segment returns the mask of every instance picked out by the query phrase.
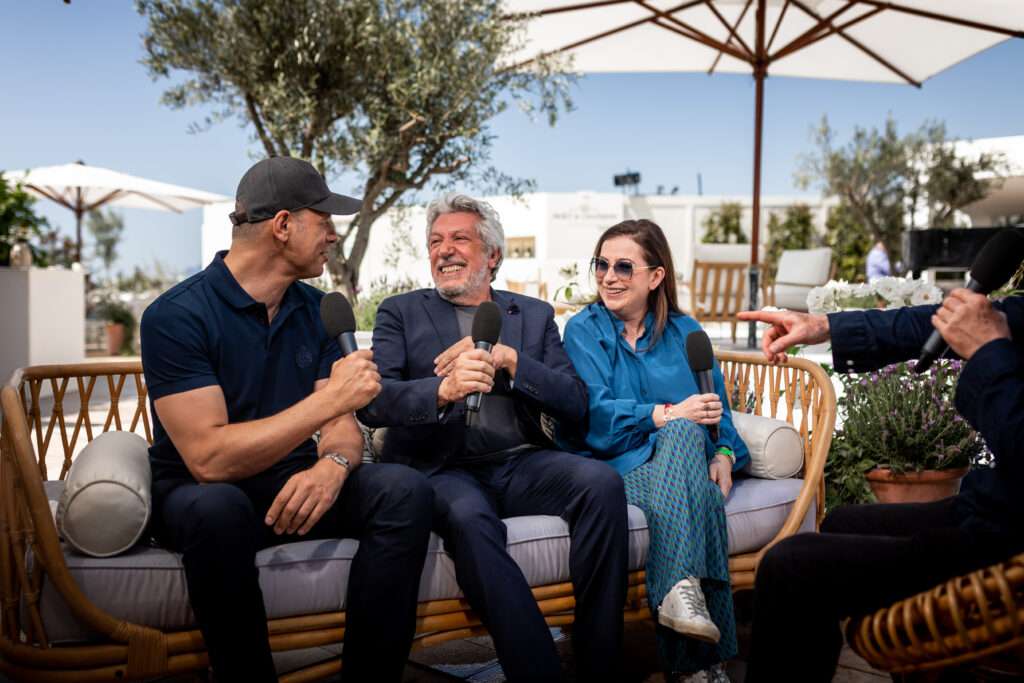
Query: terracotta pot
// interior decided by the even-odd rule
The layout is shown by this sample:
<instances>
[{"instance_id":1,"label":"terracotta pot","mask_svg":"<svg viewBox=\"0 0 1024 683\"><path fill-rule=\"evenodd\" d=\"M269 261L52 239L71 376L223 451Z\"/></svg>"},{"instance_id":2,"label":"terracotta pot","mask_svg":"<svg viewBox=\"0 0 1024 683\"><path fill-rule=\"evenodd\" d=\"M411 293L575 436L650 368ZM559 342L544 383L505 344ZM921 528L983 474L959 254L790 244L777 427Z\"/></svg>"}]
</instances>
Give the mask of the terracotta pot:
<instances>
[{"instance_id":1,"label":"terracotta pot","mask_svg":"<svg viewBox=\"0 0 1024 683\"><path fill-rule=\"evenodd\" d=\"M108 323L105 325L106 339L106 350L108 355L119 355L125 338L125 326L121 323Z\"/></svg>"},{"instance_id":2,"label":"terracotta pot","mask_svg":"<svg viewBox=\"0 0 1024 683\"><path fill-rule=\"evenodd\" d=\"M888 468L877 468L866 473L869 486L880 503L934 502L958 494L961 480L970 468L963 468L948 470L927 470L919 472L908 472L894 475Z\"/></svg>"}]
</instances>

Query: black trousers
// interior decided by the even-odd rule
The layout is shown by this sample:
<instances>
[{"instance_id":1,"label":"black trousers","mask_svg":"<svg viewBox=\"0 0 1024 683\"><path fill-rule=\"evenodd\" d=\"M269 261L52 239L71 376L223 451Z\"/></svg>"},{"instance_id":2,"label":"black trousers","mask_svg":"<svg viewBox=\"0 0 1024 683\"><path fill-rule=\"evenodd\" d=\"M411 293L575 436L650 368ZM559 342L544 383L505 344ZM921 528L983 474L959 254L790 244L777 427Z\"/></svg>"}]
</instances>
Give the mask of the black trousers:
<instances>
[{"instance_id":1,"label":"black trousers","mask_svg":"<svg viewBox=\"0 0 1024 683\"><path fill-rule=\"evenodd\" d=\"M747 682L803 681L826 682L833 678L843 641L839 623L842 618L862 615L929 588L949 578L1007 559L1008 554L1020 551L1024 543L1008 534L962 529L955 497L934 503L842 506L823 520L821 532L791 536L770 549L758 567L754 596L753 649Z\"/></svg>"},{"instance_id":2,"label":"black trousers","mask_svg":"<svg viewBox=\"0 0 1024 683\"><path fill-rule=\"evenodd\" d=\"M507 529L500 518L524 515L558 515L567 521L570 531L569 566L576 602L573 640L579 680L620 680L617 676L623 637L623 614L628 578L628 531L624 484L619 474L606 463L559 451L537 450L507 456L503 461L443 468L428 478L435 494L435 528L453 559L457 580L469 602L491 634L500 661L508 681L536 682L561 680L561 666L552 638L524 575L506 549Z\"/></svg>"},{"instance_id":3,"label":"black trousers","mask_svg":"<svg viewBox=\"0 0 1024 683\"><path fill-rule=\"evenodd\" d=\"M309 464L281 469L240 482L207 484L160 481L154 485L154 533L167 549L182 553L189 595L217 679L220 683L277 681L268 641L267 620L254 559L258 549L301 540L348 537L360 540L348 581L343 677L347 681L400 681L414 633L418 587L430 533L432 494L423 475L402 465L366 464L354 470L346 481L335 504L305 536L276 534L263 521L272 501L289 477Z\"/></svg>"}]
</instances>

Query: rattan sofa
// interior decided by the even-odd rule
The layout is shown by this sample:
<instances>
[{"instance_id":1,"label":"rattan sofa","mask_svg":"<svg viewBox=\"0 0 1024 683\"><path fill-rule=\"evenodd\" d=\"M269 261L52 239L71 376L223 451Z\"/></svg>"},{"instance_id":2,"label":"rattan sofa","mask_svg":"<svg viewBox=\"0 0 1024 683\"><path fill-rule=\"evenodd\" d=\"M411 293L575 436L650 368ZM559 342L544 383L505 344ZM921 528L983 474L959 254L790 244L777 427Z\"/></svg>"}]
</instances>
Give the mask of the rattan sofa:
<instances>
[{"instance_id":1,"label":"rattan sofa","mask_svg":"<svg viewBox=\"0 0 1024 683\"><path fill-rule=\"evenodd\" d=\"M204 669L209 665L201 636L192 620L179 557L164 550L142 545L117 558L87 558L68 550L58 537L51 510L75 455L85 443L109 429L135 431L152 439L142 368L138 362L33 366L17 372L2 392L3 428L0 455L0 672L18 681L122 681ZM739 479L726 511L730 524L730 568L734 590L751 589L759 560L770 545L799 531L816 529L822 513L824 466L835 424L835 392L823 369L806 359L792 358L783 366L768 365L760 355L718 352L734 410L786 420L800 432L805 462L800 478L779 480ZM268 614L271 645L275 652L341 643L345 632L344 597L348 563L357 546L351 539L291 543L262 551L257 559ZM571 625L574 602L567 569L568 532L563 521L554 517L522 517L508 520L510 552L523 568L549 625ZM435 536L421 586L416 648L486 633L459 593L451 564ZM630 585L625 613L628 621L651 618L645 600L643 564L646 557L646 523L640 510L630 508ZM322 679L340 671L338 658L284 675L289 683ZM731 510L736 500L754 501L749 510ZM138 584L139 565L153 570ZM773 504L757 507L765 495L777 497ZM132 618L149 607L157 617ZM734 548L734 537L746 539Z\"/></svg>"},{"instance_id":2,"label":"rattan sofa","mask_svg":"<svg viewBox=\"0 0 1024 683\"><path fill-rule=\"evenodd\" d=\"M855 650L875 668L899 674L929 671L993 660L1000 669L1010 668L1017 676L1024 675L1024 554L1016 554L1005 562L950 579L932 589L901 600L888 607L850 621L847 628L847 639Z\"/></svg>"}]
</instances>

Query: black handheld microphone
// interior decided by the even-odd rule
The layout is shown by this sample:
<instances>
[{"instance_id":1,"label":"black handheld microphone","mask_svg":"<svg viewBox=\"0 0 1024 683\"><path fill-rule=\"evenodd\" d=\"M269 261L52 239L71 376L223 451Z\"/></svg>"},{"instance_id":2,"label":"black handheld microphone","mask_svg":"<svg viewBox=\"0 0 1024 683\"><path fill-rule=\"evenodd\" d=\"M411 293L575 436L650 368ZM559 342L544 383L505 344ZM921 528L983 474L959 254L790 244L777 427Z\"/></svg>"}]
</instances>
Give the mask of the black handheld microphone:
<instances>
[{"instance_id":1,"label":"black handheld microphone","mask_svg":"<svg viewBox=\"0 0 1024 683\"><path fill-rule=\"evenodd\" d=\"M320 305L320 314L325 329L330 338L337 338L343 358L359 349L354 334L356 327L356 322L352 307L346 298L339 292L330 292L323 296Z\"/></svg>"},{"instance_id":2,"label":"black handheld microphone","mask_svg":"<svg viewBox=\"0 0 1024 683\"><path fill-rule=\"evenodd\" d=\"M973 292L987 295L1005 284L1016 271L1024 257L1024 235L1017 229L1007 229L998 233L987 241L975 259L970 271L970 278L966 288ZM946 350L948 345L936 329L924 344L914 369L918 374L926 371Z\"/></svg>"},{"instance_id":3,"label":"black handheld microphone","mask_svg":"<svg viewBox=\"0 0 1024 683\"><path fill-rule=\"evenodd\" d=\"M472 337L475 348L490 351L497 342L500 335L502 324L502 316L501 311L497 304L492 301L485 301L479 305L473 319L472 328ZM479 391L472 394L467 398L466 405L467 411L478 412L482 401L482 395Z\"/></svg>"},{"instance_id":4,"label":"black handheld microphone","mask_svg":"<svg viewBox=\"0 0 1024 683\"><path fill-rule=\"evenodd\" d=\"M715 393L713 373L713 349L708 335L702 330L696 330L688 335L686 341L686 349L688 361L697 381L698 386L701 393ZM719 432L717 424L708 425L712 441L717 443Z\"/></svg>"}]
</instances>

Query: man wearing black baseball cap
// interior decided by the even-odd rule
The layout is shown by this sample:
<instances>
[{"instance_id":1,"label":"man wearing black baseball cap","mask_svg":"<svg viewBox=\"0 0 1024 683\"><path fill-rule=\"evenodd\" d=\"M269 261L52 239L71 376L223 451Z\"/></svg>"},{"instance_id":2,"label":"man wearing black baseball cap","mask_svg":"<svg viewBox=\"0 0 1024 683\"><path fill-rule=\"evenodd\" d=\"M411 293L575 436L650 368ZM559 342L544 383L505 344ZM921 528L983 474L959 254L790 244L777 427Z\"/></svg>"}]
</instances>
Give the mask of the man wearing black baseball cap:
<instances>
[{"instance_id":1,"label":"man wearing black baseball cap","mask_svg":"<svg viewBox=\"0 0 1024 683\"><path fill-rule=\"evenodd\" d=\"M306 161L279 156L258 162L241 178L236 195L231 249L218 254L205 270L165 292L146 310L141 323L142 359L155 424L151 453L154 536L168 549L182 553L189 596L218 681L276 681L268 638L267 618L338 610L345 568L349 563L343 676L348 680L400 681L414 632L417 591L430 533L432 494L422 474L400 465L361 464L363 438L352 414L380 393L380 377L370 351L357 351L342 359L337 341L329 338L319 318L320 291L297 280L321 275L336 234L330 215L357 213L360 201L331 192L322 176ZM264 597L259 586L258 551L307 538L359 538L359 548L352 558L351 544L331 543L316 545L316 574L304 572L311 549L302 545L260 552L259 564L279 588Z\"/></svg>"}]
</instances>

